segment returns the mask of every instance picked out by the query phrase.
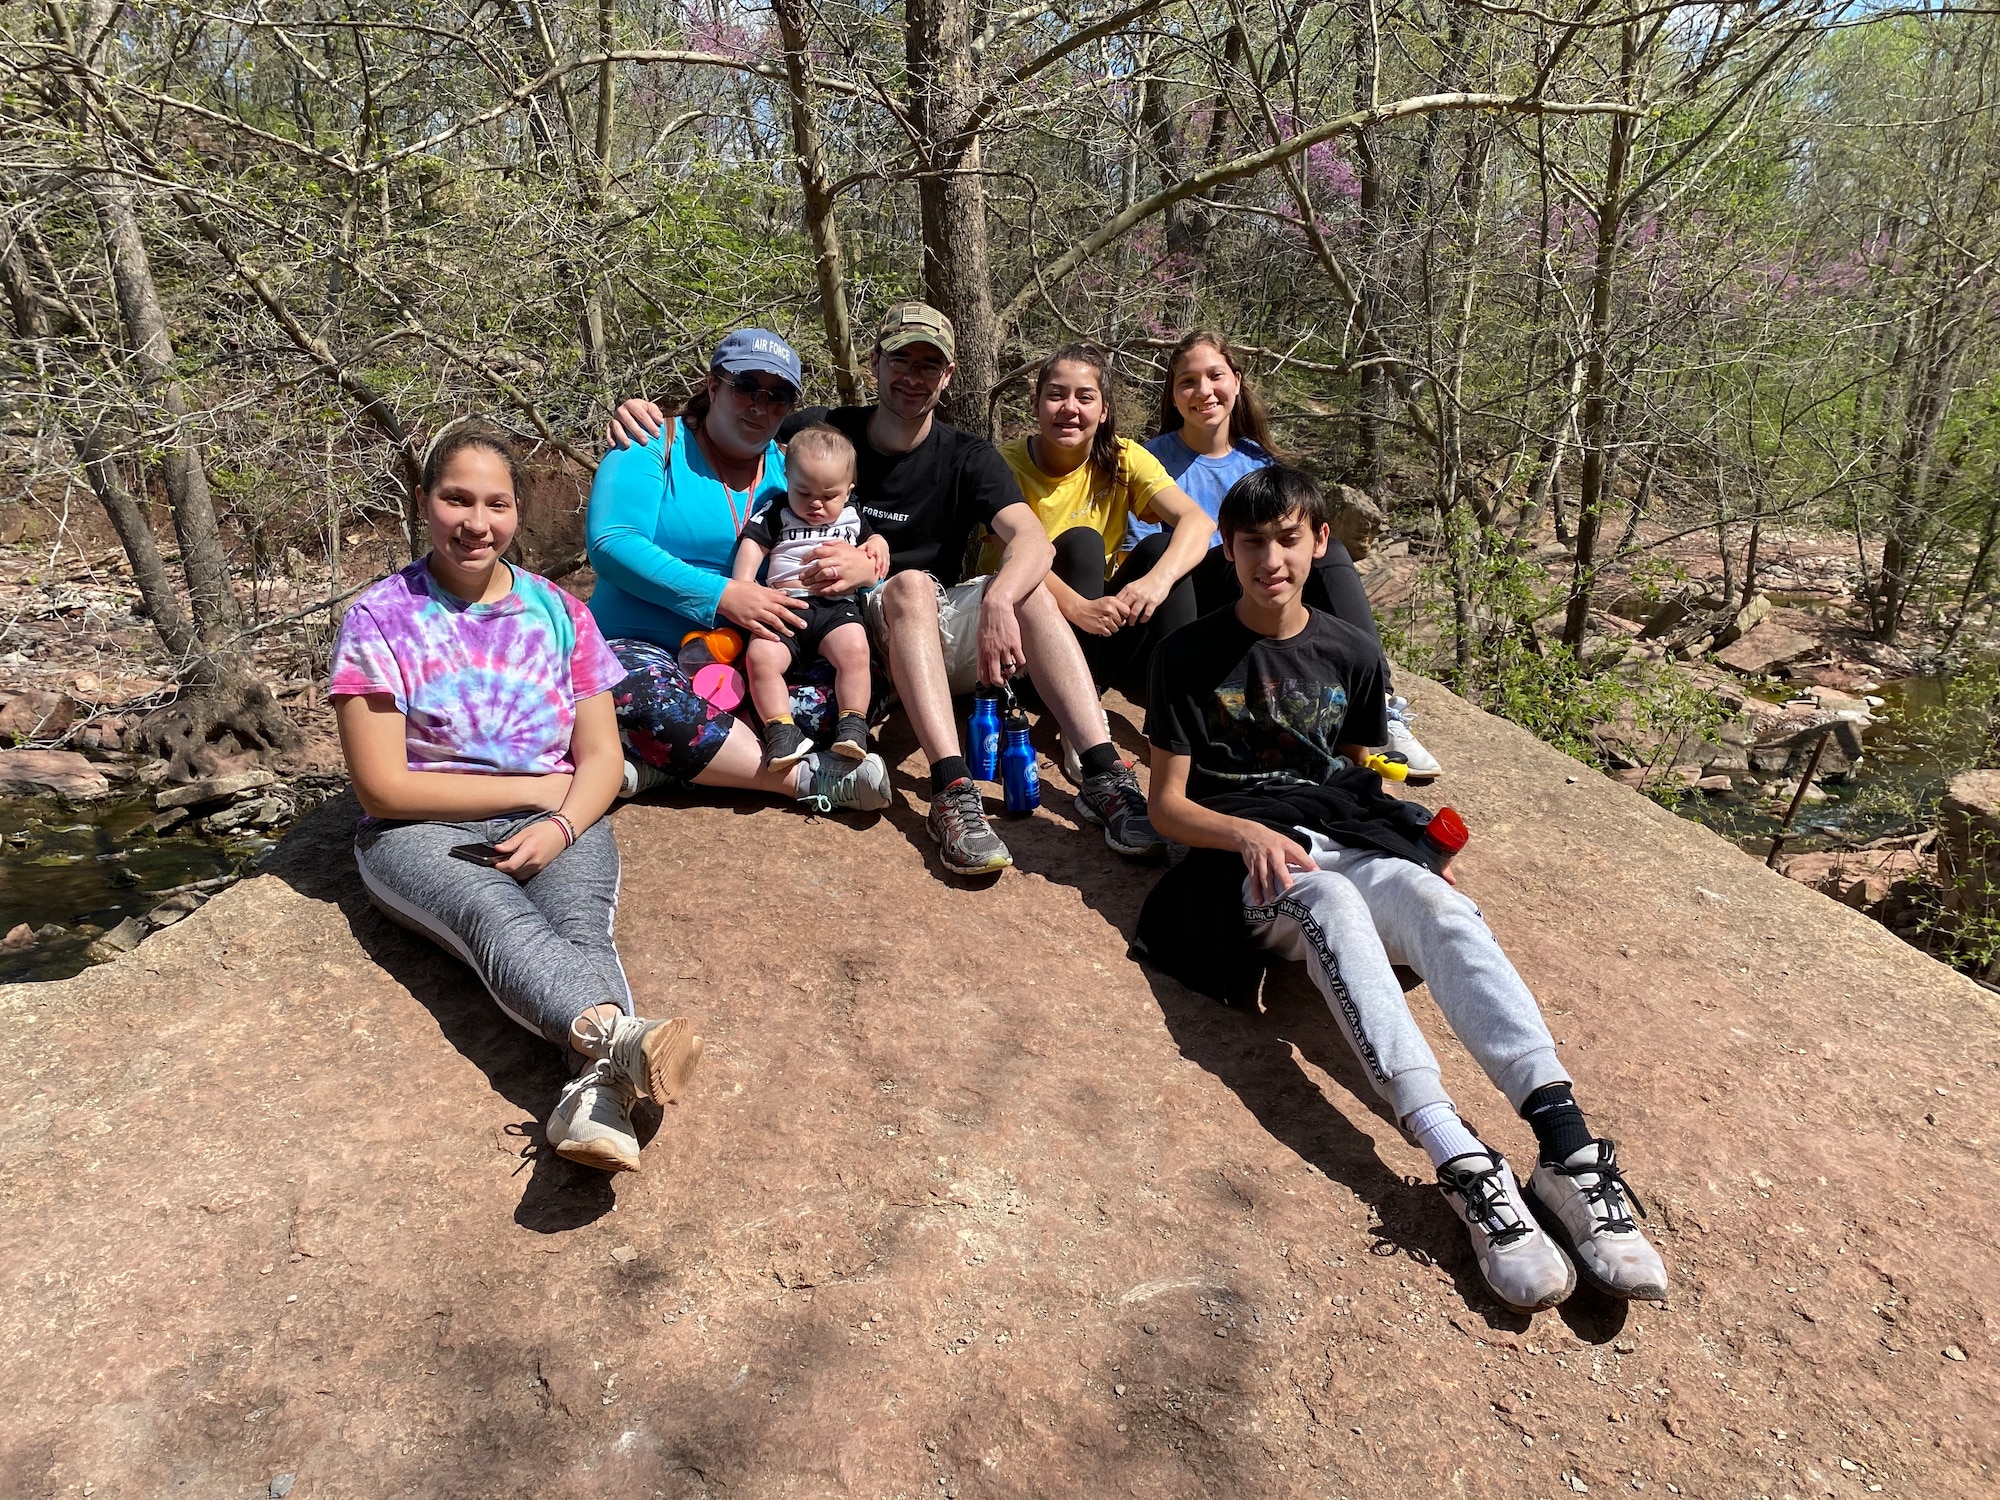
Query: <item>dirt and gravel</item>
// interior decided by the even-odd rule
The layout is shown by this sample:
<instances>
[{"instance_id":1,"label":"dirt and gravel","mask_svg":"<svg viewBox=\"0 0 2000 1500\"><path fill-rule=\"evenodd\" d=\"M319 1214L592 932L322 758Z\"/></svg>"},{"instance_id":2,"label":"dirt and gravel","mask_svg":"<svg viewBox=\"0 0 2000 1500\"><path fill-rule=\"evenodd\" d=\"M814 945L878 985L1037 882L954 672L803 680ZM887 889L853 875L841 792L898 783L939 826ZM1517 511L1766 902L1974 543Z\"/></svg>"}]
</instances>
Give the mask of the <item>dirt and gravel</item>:
<instances>
[{"instance_id":1,"label":"dirt and gravel","mask_svg":"<svg viewBox=\"0 0 2000 1500\"><path fill-rule=\"evenodd\" d=\"M1260 1016L1227 1011L1127 961L1124 946L1149 878L1076 829L1061 799L1009 834L1020 868L983 889L942 878L918 821L914 760L890 815L851 822L744 804L640 803L615 814L627 861L620 938L644 1009L695 1015L710 1046L690 1099L666 1112L640 1175L612 1181L544 1153L538 1127L563 1076L553 1050L504 1021L462 969L367 909L344 851L351 802L329 802L292 833L267 872L75 981L0 990L0 1055L11 1080L0 1130L0 1491L10 1495L576 1496L1456 1495L1939 1496L1991 1494L1996 1437L1996 1025L1993 997L1849 911L1427 684L1406 680L1475 833L1463 877L1542 998L1597 1125L1617 1138L1676 1279L1667 1308L1576 1301L1530 1322L1495 1307L1453 1220L1297 973L1279 977ZM1525 1163L1529 1138L1416 995L1474 1124Z\"/></svg>"}]
</instances>

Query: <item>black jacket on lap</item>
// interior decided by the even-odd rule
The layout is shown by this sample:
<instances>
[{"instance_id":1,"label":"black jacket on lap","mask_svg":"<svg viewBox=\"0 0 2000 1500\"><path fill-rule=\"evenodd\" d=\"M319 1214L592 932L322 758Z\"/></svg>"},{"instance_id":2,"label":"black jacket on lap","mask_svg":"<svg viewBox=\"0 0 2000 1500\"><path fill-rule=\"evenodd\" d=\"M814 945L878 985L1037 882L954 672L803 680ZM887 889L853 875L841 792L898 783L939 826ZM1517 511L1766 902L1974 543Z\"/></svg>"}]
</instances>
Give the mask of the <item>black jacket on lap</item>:
<instances>
[{"instance_id":1,"label":"black jacket on lap","mask_svg":"<svg viewBox=\"0 0 2000 1500\"><path fill-rule=\"evenodd\" d=\"M1145 900L1129 955L1174 978L1188 988L1230 1005L1254 1006L1267 953L1252 940L1243 902L1244 861L1234 851L1197 848L1162 877ZM1302 827L1316 830L1343 847L1377 851L1435 868L1430 847L1422 835L1429 810L1386 794L1376 772L1349 765L1322 784L1279 783L1202 799L1202 806L1222 814L1259 823L1289 836Z\"/></svg>"}]
</instances>

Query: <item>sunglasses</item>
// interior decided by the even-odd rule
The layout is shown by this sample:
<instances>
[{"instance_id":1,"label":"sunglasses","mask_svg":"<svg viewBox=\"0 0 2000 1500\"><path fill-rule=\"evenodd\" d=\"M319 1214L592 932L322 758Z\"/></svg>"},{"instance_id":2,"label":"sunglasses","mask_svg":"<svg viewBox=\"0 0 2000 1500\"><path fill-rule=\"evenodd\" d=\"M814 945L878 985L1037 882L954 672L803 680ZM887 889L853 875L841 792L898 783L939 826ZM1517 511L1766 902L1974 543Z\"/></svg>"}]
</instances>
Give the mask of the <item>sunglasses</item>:
<instances>
[{"instance_id":1,"label":"sunglasses","mask_svg":"<svg viewBox=\"0 0 2000 1500\"><path fill-rule=\"evenodd\" d=\"M740 371L728 378L728 385L746 401L753 404L761 400L775 407L791 407L797 404L798 394L790 384L781 380L768 387L760 383L754 374Z\"/></svg>"}]
</instances>

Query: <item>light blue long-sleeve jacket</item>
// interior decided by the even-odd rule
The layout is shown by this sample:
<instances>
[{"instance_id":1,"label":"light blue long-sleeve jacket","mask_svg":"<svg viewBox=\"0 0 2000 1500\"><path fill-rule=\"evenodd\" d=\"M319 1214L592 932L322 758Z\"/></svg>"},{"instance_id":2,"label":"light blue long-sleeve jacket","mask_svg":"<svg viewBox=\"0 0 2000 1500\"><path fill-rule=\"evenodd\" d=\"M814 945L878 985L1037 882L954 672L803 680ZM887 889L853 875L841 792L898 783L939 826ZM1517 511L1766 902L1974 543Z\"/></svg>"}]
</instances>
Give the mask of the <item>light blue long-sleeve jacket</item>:
<instances>
[{"instance_id":1,"label":"light blue long-sleeve jacket","mask_svg":"<svg viewBox=\"0 0 2000 1500\"><path fill-rule=\"evenodd\" d=\"M782 503L786 484L783 454L774 441L767 449L762 477L749 502L725 489L678 418L645 446L609 450L598 465L585 524L588 557L598 579L589 607L607 639L637 638L675 651L686 632L715 626L719 601L730 574L741 524L774 495Z\"/></svg>"}]
</instances>

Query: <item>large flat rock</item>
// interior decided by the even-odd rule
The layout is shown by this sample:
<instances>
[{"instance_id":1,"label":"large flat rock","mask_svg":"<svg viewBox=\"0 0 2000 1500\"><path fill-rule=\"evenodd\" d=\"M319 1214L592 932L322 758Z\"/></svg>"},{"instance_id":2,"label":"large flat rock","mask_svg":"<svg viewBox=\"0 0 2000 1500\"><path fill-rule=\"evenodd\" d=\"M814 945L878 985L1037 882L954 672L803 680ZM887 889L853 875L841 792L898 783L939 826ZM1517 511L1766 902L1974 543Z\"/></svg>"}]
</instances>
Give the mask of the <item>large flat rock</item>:
<instances>
[{"instance_id":1,"label":"large flat rock","mask_svg":"<svg viewBox=\"0 0 2000 1500\"><path fill-rule=\"evenodd\" d=\"M669 1111L638 1176L612 1181L536 1150L561 1071L553 1050L506 1023L456 964L372 914L352 879L340 802L301 826L262 876L74 982L1 989L0 1494L251 1496L294 1474L293 1496L1545 1496L1647 1492L1701 1496L1990 1495L1996 1452L1996 1023L1992 998L1858 916L1423 682L1405 679L1475 837L1462 873L1545 1005L1595 1121L1618 1140L1677 1281L1671 1308L1573 1302L1530 1323L1493 1305L1418 1152L1385 1120L1320 1004L1295 972L1272 986L1265 1015L1230 1013L1128 963L1123 949L1148 879L1072 828L1065 800L1009 834L1021 868L982 890L940 879L913 804L856 824L745 804L623 806L625 962L646 1009L697 1015L710 1047L689 1101ZM1525 1164L1530 1137L1415 996L1469 1117Z\"/></svg>"}]
</instances>

